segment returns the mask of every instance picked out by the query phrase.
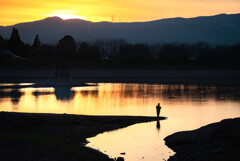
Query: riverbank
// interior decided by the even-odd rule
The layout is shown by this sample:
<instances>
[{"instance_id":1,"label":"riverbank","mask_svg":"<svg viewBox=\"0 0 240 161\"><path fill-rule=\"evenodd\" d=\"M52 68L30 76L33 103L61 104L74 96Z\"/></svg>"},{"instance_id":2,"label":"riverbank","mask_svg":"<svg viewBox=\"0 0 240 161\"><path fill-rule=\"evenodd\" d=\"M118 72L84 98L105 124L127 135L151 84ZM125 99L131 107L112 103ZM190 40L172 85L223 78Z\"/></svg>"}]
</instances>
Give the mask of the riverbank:
<instances>
[{"instance_id":1,"label":"riverbank","mask_svg":"<svg viewBox=\"0 0 240 161\"><path fill-rule=\"evenodd\" d=\"M2 161L16 161L14 160L23 161L33 160L40 161L70 161L74 160L89 161L107 161L112 160L107 156L93 149L83 146L86 142L86 138L92 137L100 133L125 127L133 124L152 121L156 120L156 117L130 116L92 116L80 115L58 114L42 114L24 113L4 112L0 112L0 155ZM159 119L167 119L162 117Z\"/></svg>"},{"instance_id":2,"label":"riverbank","mask_svg":"<svg viewBox=\"0 0 240 161\"><path fill-rule=\"evenodd\" d=\"M215 69L209 70L208 69L202 70L196 70L192 69L184 70L178 70L176 69L172 70L70 70L73 81L78 82L104 83L150 83L173 84L197 84L220 85L240 85L240 70L213 70ZM0 72L0 82L15 83L23 82L28 83L50 82L54 81L54 70L26 69L22 70L10 69L2 69Z\"/></svg>"},{"instance_id":3,"label":"riverbank","mask_svg":"<svg viewBox=\"0 0 240 161\"><path fill-rule=\"evenodd\" d=\"M198 161L235 161L239 160L240 154L240 118L236 118L234 119L227 119L220 122L207 125L196 130L183 132L179 132L169 136L164 139L166 141L166 145L175 151L177 153L168 160L170 161L193 161L191 160Z\"/></svg>"}]
</instances>

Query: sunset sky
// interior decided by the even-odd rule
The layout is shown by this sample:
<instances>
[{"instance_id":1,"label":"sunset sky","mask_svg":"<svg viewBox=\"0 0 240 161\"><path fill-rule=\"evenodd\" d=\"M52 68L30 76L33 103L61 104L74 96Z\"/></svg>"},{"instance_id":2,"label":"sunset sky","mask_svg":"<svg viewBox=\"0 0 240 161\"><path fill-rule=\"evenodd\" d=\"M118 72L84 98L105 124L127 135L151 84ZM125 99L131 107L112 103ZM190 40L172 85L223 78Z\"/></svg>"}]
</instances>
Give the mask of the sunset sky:
<instances>
[{"instance_id":1,"label":"sunset sky","mask_svg":"<svg viewBox=\"0 0 240 161\"><path fill-rule=\"evenodd\" d=\"M231 14L232 13L240 13L240 0L147 0L149 1L143 0L0 0L0 25L4 26L8 25L12 25L17 23L38 20L48 17L53 16L58 16L64 19L73 18L79 18L96 22L97 21L112 21L112 16L114 22L126 22L143 21L147 21L165 18L178 17L190 17L214 15L216 14L225 13Z\"/></svg>"}]
</instances>

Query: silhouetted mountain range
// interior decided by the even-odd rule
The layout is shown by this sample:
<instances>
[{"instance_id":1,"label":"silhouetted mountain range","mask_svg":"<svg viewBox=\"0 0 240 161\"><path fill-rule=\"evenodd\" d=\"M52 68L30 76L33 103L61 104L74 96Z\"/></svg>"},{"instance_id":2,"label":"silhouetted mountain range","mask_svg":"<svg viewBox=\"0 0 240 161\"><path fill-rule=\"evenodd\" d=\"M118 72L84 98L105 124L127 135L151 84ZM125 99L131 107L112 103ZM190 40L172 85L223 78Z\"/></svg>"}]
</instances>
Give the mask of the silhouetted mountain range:
<instances>
[{"instance_id":1,"label":"silhouetted mountain range","mask_svg":"<svg viewBox=\"0 0 240 161\"><path fill-rule=\"evenodd\" d=\"M220 15L204 17L188 18L179 18L163 19L154 21L144 22L122 23L96 22L96 23L79 19L75 19L63 20L58 17L51 17L37 21L17 24L12 26L0 27L0 34L5 38L9 38L13 27L18 28L22 41L32 44L37 33L39 35L40 39L43 43L49 43L54 44L65 35L70 35L74 37L76 41L91 41L97 39L123 39L130 43L157 43L176 42L191 43L203 41L212 44L233 44L240 43L240 14L233 14L229 15L225 14L220 14Z\"/></svg>"}]
</instances>

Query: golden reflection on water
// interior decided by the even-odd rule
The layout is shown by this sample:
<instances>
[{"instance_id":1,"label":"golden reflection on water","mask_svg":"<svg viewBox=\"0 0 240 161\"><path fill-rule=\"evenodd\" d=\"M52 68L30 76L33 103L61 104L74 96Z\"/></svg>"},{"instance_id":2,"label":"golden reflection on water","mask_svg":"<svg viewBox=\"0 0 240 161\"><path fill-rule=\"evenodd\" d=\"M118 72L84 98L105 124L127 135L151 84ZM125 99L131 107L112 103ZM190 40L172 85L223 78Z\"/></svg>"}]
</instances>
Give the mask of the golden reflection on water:
<instances>
[{"instance_id":1,"label":"golden reflection on water","mask_svg":"<svg viewBox=\"0 0 240 161\"><path fill-rule=\"evenodd\" d=\"M175 117L180 117L197 114L202 114L204 118L217 111L221 111L223 105L230 108L239 103L239 90L235 88L221 88L205 86L181 85L132 84L114 84L108 83L106 84L98 84L98 86L80 87L68 88L70 87L44 88L1 89L0 92L0 111L30 112L39 113L64 113L75 114L98 115L132 115L155 116L155 106L159 101L163 107L161 115L170 116L173 112Z\"/></svg>"},{"instance_id":2,"label":"golden reflection on water","mask_svg":"<svg viewBox=\"0 0 240 161\"><path fill-rule=\"evenodd\" d=\"M32 85L35 83L0 83L0 87L3 86L25 86Z\"/></svg>"},{"instance_id":3,"label":"golden reflection on water","mask_svg":"<svg viewBox=\"0 0 240 161\"><path fill-rule=\"evenodd\" d=\"M127 161L140 161L144 159L146 161L157 161L155 160L161 161L168 158L175 153L166 146L163 139L166 134L168 126L162 122L161 120L159 124L161 129L156 129L156 120L155 122L136 124L125 128L110 132L107 132L88 139L91 142L87 146L98 149L104 153L108 154L113 158L121 156ZM121 155L124 151L125 155Z\"/></svg>"},{"instance_id":4,"label":"golden reflection on water","mask_svg":"<svg viewBox=\"0 0 240 161\"><path fill-rule=\"evenodd\" d=\"M98 149L102 152L114 158L120 156L124 157L126 161L139 161L144 159L145 161L166 160L175 153L166 146L163 139L167 136L179 131L191 130L196 129L202 126L228 118L240 117L240 91L238 87L216 87L202 86L164 85L136 85L127 85L120 88L122 92L116 94L116 97L123 98L121 106L117 103L115 107L118 108L125 108L133 115L137 113L143 115L155 115L155 108L157 102L161 102L162 109L161 114L163 116L167 116L169 119L158 122L154 121L154 122L138 124L110 132L105 132L87 140L91 142L87 146ZM122 151L126 153L126 155L121 155ZM114 87L114 91L118 88Z\"/></svg>"},{"instance_id":5,"label":"golden reflection on water","mask_svg":"<svg viewBox=\"0 0 240 161\"><path fill-rule=\"evenodd\" d=\"M126 152L125 159L128 161L144 159L150 161L167 159L173 152L165 146L163 138L177 131L190 130L195 129L210 123L219 121L226 118L240 117L240 91L239 87L224 87L208 86L186 85L169 85L147 84L131 84L121 83L117 84L109 83L101 83L96 86L80 87L68 88L70 87L42 88L1 89L0 90L0 111L28 112L33 113L65 113L74 114L97 115L127 115L156 116L156 106L159 101L162 107L161 115L169 118L159 123L155 122L139 124L115 131L102 134L90 139L91 143L87 146L98 148L103 152L114 157L119 156L121 152Z\"/></svg>"}]
</instances>

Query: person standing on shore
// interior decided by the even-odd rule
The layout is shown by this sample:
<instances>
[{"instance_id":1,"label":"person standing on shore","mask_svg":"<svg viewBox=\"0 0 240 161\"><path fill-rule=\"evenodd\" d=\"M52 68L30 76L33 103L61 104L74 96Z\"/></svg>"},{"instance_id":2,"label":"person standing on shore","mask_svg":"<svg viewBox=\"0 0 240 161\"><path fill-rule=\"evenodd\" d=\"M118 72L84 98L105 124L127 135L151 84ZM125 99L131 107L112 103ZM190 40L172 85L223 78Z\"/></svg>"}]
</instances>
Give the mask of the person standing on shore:
<instances>
[{"instance_id":1,"label":"person standing on shore","mask_svg":"<svg viewBox=\"0 0 240 161\"><path fill-rule=\"evenodd\" d=\"M157 114L157 118L159 118L161 107L159 102L158 105L156 107Z\"/></svg>"}]
</instances>

